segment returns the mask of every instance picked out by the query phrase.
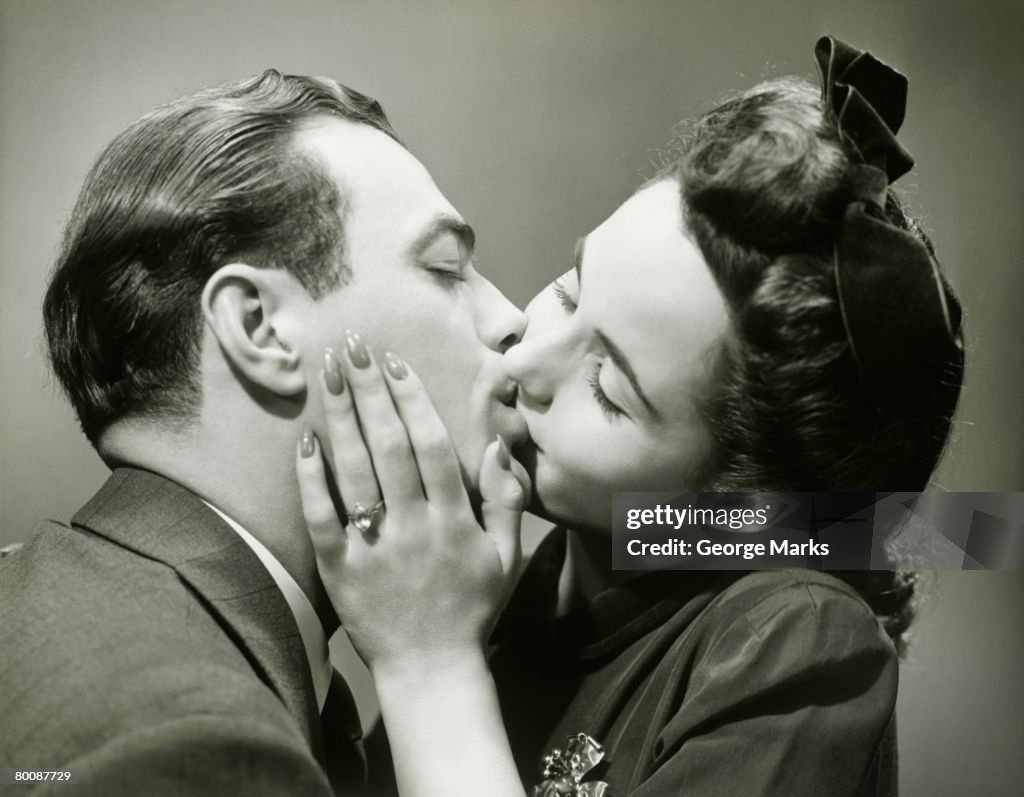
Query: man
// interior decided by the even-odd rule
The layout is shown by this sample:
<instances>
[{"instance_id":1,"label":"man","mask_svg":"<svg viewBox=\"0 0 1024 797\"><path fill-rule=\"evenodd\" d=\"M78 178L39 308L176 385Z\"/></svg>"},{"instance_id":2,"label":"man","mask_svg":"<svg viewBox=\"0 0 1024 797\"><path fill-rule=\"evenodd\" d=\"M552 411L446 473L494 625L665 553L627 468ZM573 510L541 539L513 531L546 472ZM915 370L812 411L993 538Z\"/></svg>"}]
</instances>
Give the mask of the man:
<instances>
[{"instance_id":1,"label":"man","mask_svg":"<svg viewBox=\"0 0 1024 797\"><path fill-rule=\"evenodd\" d=\"M377 103L332 81L267 72L256 79L205 91L155 110L117 137L92 168L71 219L43 309L51 360L85 432L114 475L67 526L49 521L0 566L0 718L0 767L72 771L78 794L356 794L365 781L359 725L350 693L328 662L327 639L338 625L318 578L297 492L293 455L304 422L322 426L315 389L326 347L344 348L355 332L374 349L398 352L420 373L449 431L467 477L477 473L486 442L520 424L506 405L513 391L499 374L500 353L520 338L525 318L472 267L473 233L402 144Z\"/></svg>"}]
</instances>

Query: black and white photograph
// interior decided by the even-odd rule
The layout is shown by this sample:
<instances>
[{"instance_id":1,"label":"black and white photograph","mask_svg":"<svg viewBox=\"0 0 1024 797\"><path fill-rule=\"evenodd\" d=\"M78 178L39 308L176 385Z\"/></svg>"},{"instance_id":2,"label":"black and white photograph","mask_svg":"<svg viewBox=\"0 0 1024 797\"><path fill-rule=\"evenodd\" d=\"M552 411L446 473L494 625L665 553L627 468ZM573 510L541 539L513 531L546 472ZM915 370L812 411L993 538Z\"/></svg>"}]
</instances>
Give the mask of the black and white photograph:
<instances>
[{"instance_id":1,"label":"black and white photograph","mask_svg":"<svg viewBox=\"0 0 1024 797\"><path fill-rule=\"evenodd\" d=\"M1011 797L1024 795L1024 164L1024 2L954 0L675 0L0 0L0 793L46 795L307 795L553 797Z\"/></svg>"}]
</instances>

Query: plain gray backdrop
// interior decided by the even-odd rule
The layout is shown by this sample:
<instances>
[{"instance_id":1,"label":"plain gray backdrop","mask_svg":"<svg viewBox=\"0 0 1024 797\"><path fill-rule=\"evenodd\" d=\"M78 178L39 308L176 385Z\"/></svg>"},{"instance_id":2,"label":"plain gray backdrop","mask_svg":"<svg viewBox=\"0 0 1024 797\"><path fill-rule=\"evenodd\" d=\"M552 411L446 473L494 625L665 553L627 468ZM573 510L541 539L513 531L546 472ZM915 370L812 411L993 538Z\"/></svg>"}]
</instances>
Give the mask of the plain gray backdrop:
<instances>
[{"instance_id":1,"label":"plain gray backdrop","mask_svg":"<svg viewBox=\"0 0 1024 797\"><path fill-rule=\"evenodd\" d=\"M39 517L67 519L107 475L48 376L41 350L40 301L62 229L88 167L109 138L153 106L206 85L248 76L272 66L284 71L330 75L381 100L404 141L432 172L438 184L479 232L479 268L520 305L570 265L573 241L602 221L648 174L675 121L761 79L790 73L815 78L812 44L826 32L872 51L910 76L910 108L901 138L918 165L900 184L931 235L966 308L969 364L954 440L934 482L945 490L1024 490L1024 240L1021 142L1024 138L1024 3L943 0L840 3L748 0L713 2L361 2L242 0L0 0L0 502L0 544L24 539ZM936 576L902 678L900 701L901 781L909 795L1021 795L1024 781L1024 686L1024 575L961 573ZM356 673L363 711L373 713L366 678ZM343 666L353 666L349 654L337 652Z\"/></svg>"}]
</instances>

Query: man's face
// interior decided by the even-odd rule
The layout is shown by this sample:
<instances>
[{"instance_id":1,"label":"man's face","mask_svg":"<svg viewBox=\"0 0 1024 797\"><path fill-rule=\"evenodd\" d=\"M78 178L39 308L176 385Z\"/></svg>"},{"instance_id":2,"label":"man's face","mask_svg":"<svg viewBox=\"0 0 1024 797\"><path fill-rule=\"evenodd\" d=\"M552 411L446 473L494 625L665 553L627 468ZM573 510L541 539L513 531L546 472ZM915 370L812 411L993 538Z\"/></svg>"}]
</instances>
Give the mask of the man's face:
<instances>
[{"instance_id":1,"label":"man's face","mask_svg":"<svg viewBox=\"0 0 1024 797\"><path fill-rule=\"evenodd\" d=\"M422 164L389 136L369 126L325 118L297 134L297 146L315 155L325 166L348 203L345 215L345 259L352 274L347 284L314 303L304 334L303 351L311 383L315 385L324 347L332 347L343 357L346 329L360 334L382 363L385 350L404 358L421 378L452 439L468 483L475 485L484 449L498 432L512 445L526 438L525 424L516 411L505 404L513 399L514 388L501 366L501 353L521 338L526 317L473 268L473 232L439 190Z\"/></svg>"}]
</instances>

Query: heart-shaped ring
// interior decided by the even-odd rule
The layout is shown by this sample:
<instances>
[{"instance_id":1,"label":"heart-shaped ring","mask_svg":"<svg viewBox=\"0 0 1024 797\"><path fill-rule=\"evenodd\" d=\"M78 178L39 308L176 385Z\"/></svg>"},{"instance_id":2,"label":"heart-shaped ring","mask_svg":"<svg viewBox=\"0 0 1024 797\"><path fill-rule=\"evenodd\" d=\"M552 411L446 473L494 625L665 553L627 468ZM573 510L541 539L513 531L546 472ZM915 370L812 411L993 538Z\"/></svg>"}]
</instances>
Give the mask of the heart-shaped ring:
<instances>
[{"instance_id":1,"label":"heart-shaped ring","mask_svg":"<svg viewBox=\"0 0 1024 797\"><path fill-rule=\"evenodd\" d=\"M365 508L361 503L356 502L348 514L350 524L363 533L369 531L372 525L374 517L385 508L384 500L380 500L370 509Z\"/></svg>"}]
</instances>

